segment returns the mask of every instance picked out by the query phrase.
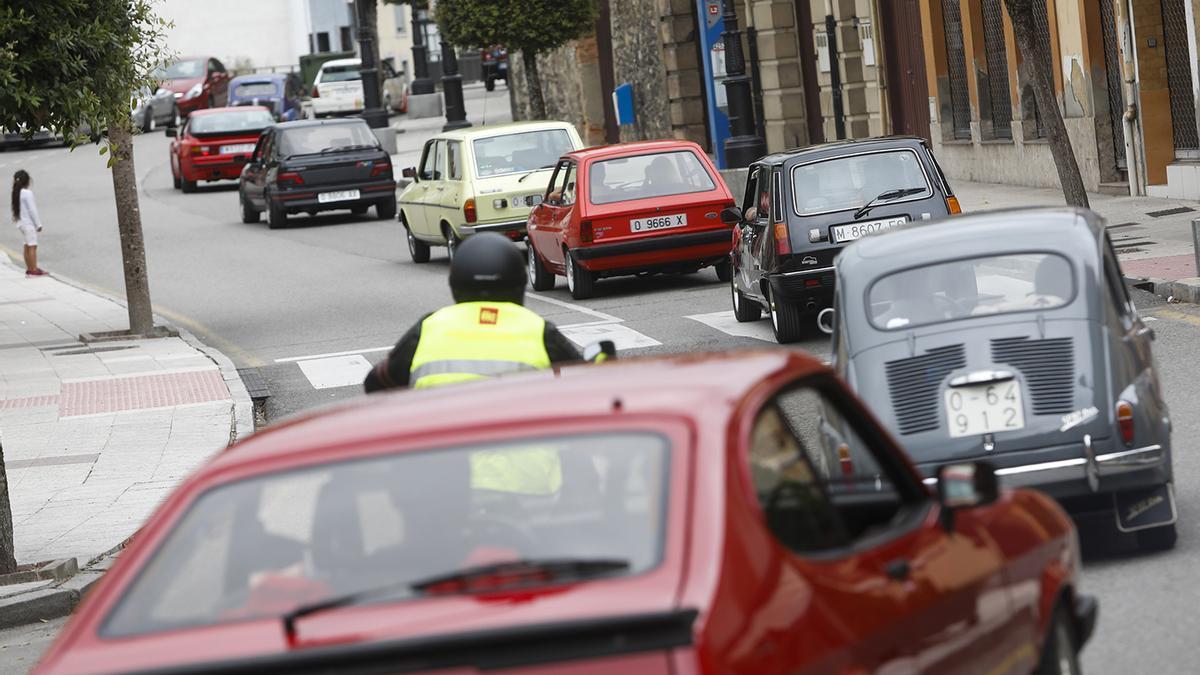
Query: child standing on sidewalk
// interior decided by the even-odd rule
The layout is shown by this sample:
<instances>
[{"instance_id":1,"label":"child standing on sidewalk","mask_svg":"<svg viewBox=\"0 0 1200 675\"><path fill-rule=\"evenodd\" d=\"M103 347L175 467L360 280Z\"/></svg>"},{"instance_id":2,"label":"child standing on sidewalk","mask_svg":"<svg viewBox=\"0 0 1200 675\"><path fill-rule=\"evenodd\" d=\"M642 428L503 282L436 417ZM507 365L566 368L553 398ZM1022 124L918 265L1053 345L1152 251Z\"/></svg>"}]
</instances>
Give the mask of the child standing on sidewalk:
<instances>
[{"instance_id":1,"label":"child standing on sidewalk","mask_svg":"<svg viewBox=\"0 0 1200 675\"><path fill-rule=\"evenodd\" d=\"M27 268L26 276L40 276L48 274L37 266L37 257L38 235L43 229L36 206L33 193L30 188L31 179L28 173L22 169L15 172L11 200L11 207L14 220L24 239L24 260Z\"/></svg>"}]
</instances>

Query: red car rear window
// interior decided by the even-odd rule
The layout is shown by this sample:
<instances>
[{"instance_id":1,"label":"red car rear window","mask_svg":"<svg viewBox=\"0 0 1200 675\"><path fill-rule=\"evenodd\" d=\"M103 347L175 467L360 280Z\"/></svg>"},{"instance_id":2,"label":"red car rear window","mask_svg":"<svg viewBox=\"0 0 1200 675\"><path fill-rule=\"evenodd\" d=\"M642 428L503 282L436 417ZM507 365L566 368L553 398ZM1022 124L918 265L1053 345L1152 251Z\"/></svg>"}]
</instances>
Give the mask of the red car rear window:
<instances>
[{"instance_id":1,"label":"red car rear window","mask_svg":"<svg viewBox=\"0 0 1200 675\"><path fill-rule=\"evenodd\" d=\"M240 481L208 490L191 505L106 619L101 634L116 637L281 615L303 604L398 584L402 591L411 583L489 564L517 561L617 561L616 576L640 574L657 566L662 557L670 443L661 434L616 431L395 454L371 459L337 462ZM395 602L410 595L403 592L386 598Z\"/></svg>"},{"instance_id":2,"label":"red car rear window","mask_svg":"<svg viewBox=\"0 0 1200 675\"><path fill-rule=\"evenodd\" d=\"M589 198L592 204L599 205L648 198L715 190L716 185L704 163L690 150L629 156L596 161L590 165Z\"/></svg>"}]
</instances>

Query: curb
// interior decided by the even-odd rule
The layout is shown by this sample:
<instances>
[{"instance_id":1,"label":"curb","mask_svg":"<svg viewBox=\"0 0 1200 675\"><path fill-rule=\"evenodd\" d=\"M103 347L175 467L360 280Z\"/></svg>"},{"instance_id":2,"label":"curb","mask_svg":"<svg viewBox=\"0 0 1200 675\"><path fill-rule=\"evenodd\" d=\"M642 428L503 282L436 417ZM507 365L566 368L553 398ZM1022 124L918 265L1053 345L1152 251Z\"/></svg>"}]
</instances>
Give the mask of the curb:
<instances>
[{"instance_id":1,"label":"curb","mask_svg":"<svg viewBox=\"0 0 1200 675\"><path fill-rule=\"evenodd\" d=\"M1125 276L1126 282L1135 287L1152 293L1164 299L1171 299L1175 301L1196 304L1200 304L1200 277L1175 280L1170 280L1154 278L1142 278Z\"/></svg>"},{"instance_id":2,"label":"curb","mask_svg":"<svg viewBox=\"0 0 1200 675\"><path fill-rule=\"evenodd\" d=\"M103 571L85 570L64 582L56 588L40 590L14 597L0 602L0 630L58 618L69 615L77 606L84 596L103 575Z\"/></svg>"}]
</instances>

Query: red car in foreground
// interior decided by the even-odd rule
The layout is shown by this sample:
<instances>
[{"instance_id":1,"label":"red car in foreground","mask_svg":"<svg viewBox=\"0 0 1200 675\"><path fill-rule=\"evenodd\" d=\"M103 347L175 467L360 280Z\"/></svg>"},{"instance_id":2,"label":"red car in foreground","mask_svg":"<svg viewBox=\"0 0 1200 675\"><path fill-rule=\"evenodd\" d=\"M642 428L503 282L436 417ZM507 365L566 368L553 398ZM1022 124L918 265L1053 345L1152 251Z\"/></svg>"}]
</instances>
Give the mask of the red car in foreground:
<instances>
[{"instance_id":1,"label":"red car in foreground","mask_svg":"<svg viewBox=\"0 0 1200 675\"><path fill-rule=\"evenodd\" d=\"M720 212L735 202L712 162L697 144L685 141L649 141L599 147L569 153L560 159L543 200L528 216L527 229L530 244L529 277L534 290L548 290L555 285L555 275L564 275L574 299L591 297L596 279L605 277L658 272L693 272L713 264L721 281L730 281L731 226L722 222Z\"/></svg>"},{"instance_id":2,"label":"red car in foreground","mask_svg":"<svg viewBox=\"0 0 1200 675\"><path fill-rule=\"evenodd\" d=\"M174 137L169 148L174 187L186 193L195 192L198 181L237 180L254 151L261 132L275 123L272 111L265 106L239 106L200 110L193 113L181 130L167 129L166 135Z\"/></svg>"},{"instance_id":3,"label":"red car in foreground","mask_svg":"<svg viewBox=\"0 0 1200 675\"><path fill-rule=\"evenodd\" d=\"M921 672L926 673L1069 672L1094 625L1097 604L1078 590L1078 549L1071 522L1051 499L1028 490L997 493L995 474L982 462L944 466L934 495L888 435L826 367L802 353L771 351L640 360L519 375L476 384L379 396L276 426L231 448L182 484L151 518L67 624L35 672L447 672L675 674ZM854 466L828 467L817 448L834 436L856 449ZM495 406L495 400L537 401L529 407Z\"/></svg>"}]
</instances>

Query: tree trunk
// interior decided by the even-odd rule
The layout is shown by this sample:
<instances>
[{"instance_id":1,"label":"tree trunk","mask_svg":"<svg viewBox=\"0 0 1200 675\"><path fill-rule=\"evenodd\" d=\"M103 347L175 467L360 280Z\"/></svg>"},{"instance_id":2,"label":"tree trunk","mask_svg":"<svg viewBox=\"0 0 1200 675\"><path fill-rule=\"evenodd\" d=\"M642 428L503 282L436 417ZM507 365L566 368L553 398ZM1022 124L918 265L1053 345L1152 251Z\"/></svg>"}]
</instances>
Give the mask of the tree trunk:
<instances>
[{"instance_id":1,"label":"tree trunk","mask_svg":"<svg viewBox=\"0 0 1200 675\"><path fill-rule=\"evenodd\" d=\"M153 322L139 204L136 183L131 130L122 125L115 125L109 129L109 152L113 153L111 170L122 251L128 313L131 333L135 335L151 335L153 327Z\"/></svg>"},{"instance_id":2,"label":"tree trunk","mask_svg":"<svg viewBox=\"0 0 1200 675\"><path fill-rule=\"evenodd\" d=\"M535 120L546 120L546 110L541 85L536 53L528 50L522 50L522 59L528 91L531 118Z\"/></svg>"},{"instance_id":3,"label":"tree trunk","mask_svg":"<svg viewBox=\"0 0 1200 675\"><path fill-rule=\"evenodd\" d=\"M1035 99L1038 109L1046 124L1049 143L1066 202L1070 205L1085 208L1090 207L1077 162L1053 88L1053 82L1049 70L1052 65L1049 53L1050 45L1038 38L1031 0L1004 0L1012 22L1014 35L1023 61L1027 64Z\"/></svg>"},{"instance_id":4,"label":"tree trunk","mask_svg":"<svg viewBox=\"0 0 1200 675\"><path fill-rule=\"evenodd\" d=\"M3 454L2 439L0 439L0 574L8 574L16 570L12 514L4 459Z\"/></svg>"}]
</instances>

